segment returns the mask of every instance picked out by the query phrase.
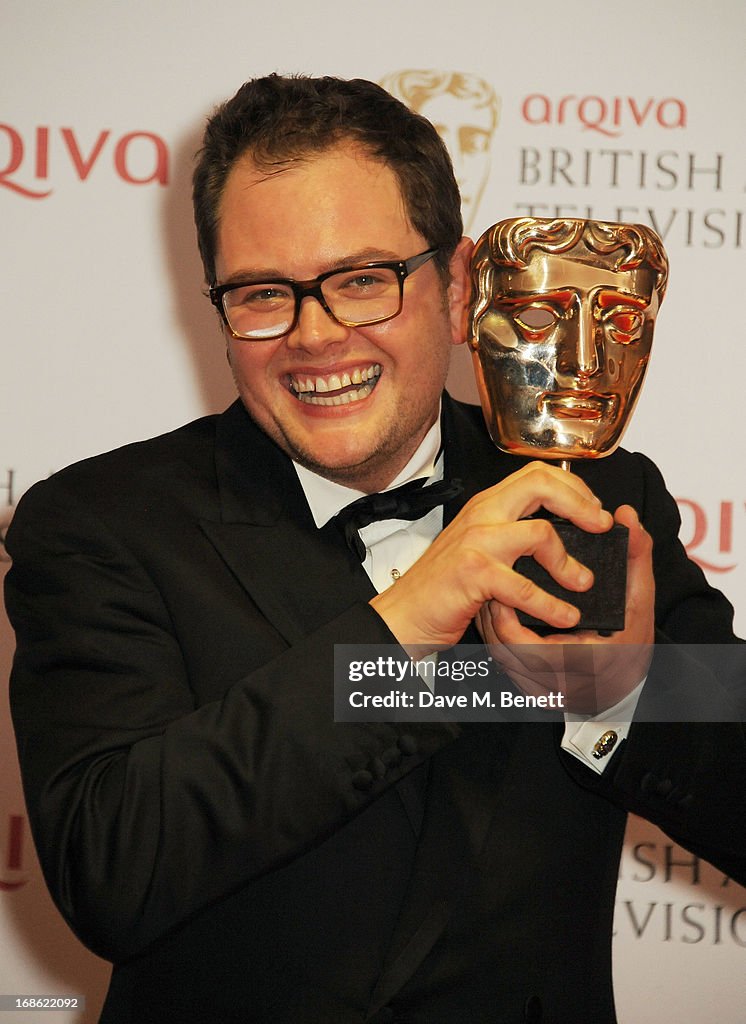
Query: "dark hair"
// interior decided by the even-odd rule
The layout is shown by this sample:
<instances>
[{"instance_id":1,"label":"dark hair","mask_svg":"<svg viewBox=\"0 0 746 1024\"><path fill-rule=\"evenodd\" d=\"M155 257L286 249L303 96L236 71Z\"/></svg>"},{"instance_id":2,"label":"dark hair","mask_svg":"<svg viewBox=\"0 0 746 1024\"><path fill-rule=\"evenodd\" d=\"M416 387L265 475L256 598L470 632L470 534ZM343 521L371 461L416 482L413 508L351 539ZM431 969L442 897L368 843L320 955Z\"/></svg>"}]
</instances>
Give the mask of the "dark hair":
<instances>
[{"instance_id":1,"label":"dark hair","mask_svg":"<svg viewBox=\"0 0 746 1024\"><path fill-rule=\"evenodd\" d=\"M274 74L244 83L235 96L218 107L208 121L193 178L193 201L199 248L208 284L215 285L215 255L219 205L229 172L237 160L248 152L259 167L269 167L322 152L343 142L357 144L390 167L397 179L409 220L430 246L440 250L437 261L443 275L447 278L449 262L462 234L459 192L447 150L430 121L414 113L379 86L363 79L345 80L331 77L281 76Z\"/></svg>"}]
</instances>

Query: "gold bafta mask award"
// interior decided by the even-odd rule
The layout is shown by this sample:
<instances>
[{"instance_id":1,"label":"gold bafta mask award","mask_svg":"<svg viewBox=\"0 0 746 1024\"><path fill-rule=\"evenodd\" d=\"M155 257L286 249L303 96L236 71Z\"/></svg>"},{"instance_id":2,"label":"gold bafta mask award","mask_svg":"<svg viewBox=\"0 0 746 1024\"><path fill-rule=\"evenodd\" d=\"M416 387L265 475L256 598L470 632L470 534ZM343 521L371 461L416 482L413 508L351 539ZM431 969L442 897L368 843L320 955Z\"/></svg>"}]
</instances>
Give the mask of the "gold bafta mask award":
<instances>
[{"instance_id":1,"label":"gold bafta mask award","mask_svg":"<svg viewBox=\"0 0 746 1024\"><path fill-rule=\"evenodd\" d=\"M660 237L647 226L586 220L524 217L501 221L487 230L477 242L472 259L472 293L469 314L469 336L482 408L491 439L502 451L519 456L555 461L568 470L579 460L607 457L618 445L638 399L648 363L657 311L665 293L669 265ZM594 571L596 583L585 595L565 591L531 558L519 559L515 568L549 590L581 608L580 628L606 632L624 629L627 529L618 525L604 535L590 535L563 520L552 520L568 551ZM531 625L543 625L524 615L521 620Z\"/></svg>"}]
</instances>

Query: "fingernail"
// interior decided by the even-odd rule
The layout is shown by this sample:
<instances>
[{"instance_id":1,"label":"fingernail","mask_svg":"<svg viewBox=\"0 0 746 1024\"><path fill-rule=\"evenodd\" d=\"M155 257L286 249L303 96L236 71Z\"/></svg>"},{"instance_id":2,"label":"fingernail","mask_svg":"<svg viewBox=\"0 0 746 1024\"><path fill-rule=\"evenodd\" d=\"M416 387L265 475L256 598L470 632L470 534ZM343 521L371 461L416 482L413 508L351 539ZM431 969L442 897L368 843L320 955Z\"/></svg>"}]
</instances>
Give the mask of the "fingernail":
<instances>
[{"instance_id":1,"label":"fingernail","mask_svg":"<svg viewBox=\"0 0 746 1024\"><path fill-rule=\"evenodd\" d=\"M580 616L579 610L573 606L566 605L562 608L561 615L562 620L569 626L573 625L579 620Z\"/></svg>"}]
</instances>

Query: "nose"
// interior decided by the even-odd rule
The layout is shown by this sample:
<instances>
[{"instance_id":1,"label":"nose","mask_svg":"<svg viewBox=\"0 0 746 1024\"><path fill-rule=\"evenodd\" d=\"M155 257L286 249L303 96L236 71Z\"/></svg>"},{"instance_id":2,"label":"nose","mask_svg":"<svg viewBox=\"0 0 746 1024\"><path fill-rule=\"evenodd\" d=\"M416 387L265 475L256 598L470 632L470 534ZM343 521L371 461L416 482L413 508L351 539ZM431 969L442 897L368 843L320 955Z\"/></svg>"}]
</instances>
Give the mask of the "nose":
<instances>
[{"instance_id":1,"label":"nose","mask_svg":"<svg viewBox=\"0 0 746 1024\"><path fill-rule=\"evenodd\" d=\"M286 339L286 346L291 349L301 349L311 352L318 352L330 345L342 342L347 339L350 329L336 322L326 310L318 299L312 296L307 296L302 299L297 323Z\"/></svg>"},{"instance_id":2,"label":"nose","mask_svg":"<svg viewBox=\"0 0 746 1024\"><path fill-rule=\"evenodd\" d=\"M586 379L599 371L599 357L600 333L599 326L595 321L592 309L589 304L580 302L576 310L576 315L570 322L566 338L558 357L558 367L565 375Z\"/></svg>"}]
</instances>

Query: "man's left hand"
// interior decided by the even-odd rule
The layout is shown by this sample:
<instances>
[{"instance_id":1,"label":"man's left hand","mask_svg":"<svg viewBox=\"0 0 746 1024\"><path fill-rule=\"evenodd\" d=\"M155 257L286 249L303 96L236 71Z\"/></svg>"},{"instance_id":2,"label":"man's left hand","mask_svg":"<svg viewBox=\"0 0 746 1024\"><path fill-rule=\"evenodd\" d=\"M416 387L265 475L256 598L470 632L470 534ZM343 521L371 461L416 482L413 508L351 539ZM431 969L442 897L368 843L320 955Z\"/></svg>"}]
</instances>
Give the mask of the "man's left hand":
<instances>
[{"instance_id":1,"label":"man's left hand","mask_svg":"<svg viewBox=\"0 0 746 1024\"><path fill-rule=\"evenodd\" d=\"M647 674L653 653L655 588L652 566L652 540L642 526L634 509L629 506L621 506L614 515L615 521L629 528L625 629L608 637L592 631L581 631L540 636L520 623L514 609L492 600L483 605L477 619L478 628L495 661L523 693L538 696L560 692L564 694L564 710L585 715L596 715L612 707L634 690Z\"/></svg>"}]
</instances>

